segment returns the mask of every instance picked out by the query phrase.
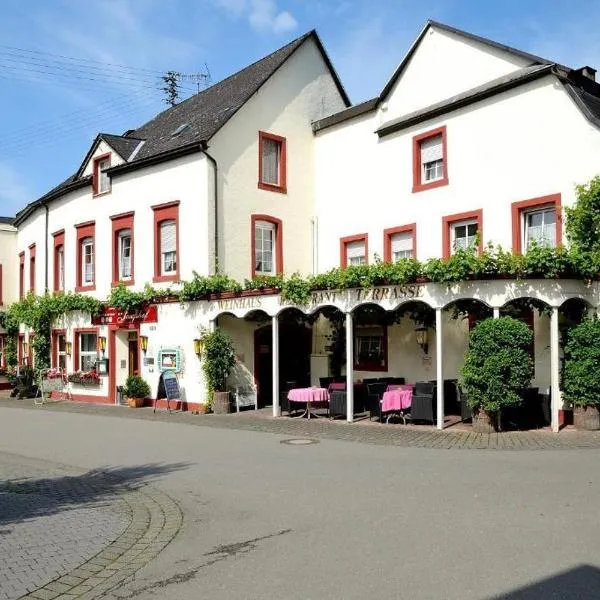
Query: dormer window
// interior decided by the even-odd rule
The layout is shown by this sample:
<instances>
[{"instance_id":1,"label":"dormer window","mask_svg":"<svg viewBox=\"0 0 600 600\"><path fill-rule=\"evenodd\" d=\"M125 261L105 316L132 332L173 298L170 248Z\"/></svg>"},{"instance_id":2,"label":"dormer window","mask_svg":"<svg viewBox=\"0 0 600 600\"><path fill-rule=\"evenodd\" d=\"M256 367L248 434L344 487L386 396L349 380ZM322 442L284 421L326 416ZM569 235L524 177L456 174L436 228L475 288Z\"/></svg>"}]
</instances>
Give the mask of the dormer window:
<instances>
[{"instance_id":1,"label":"dormer window","mask_svg":"<svg viewBox=\"0 0 600 600\"><path fill-rule=\"evenodd\" d=\"M93 185L94 195L98 195L107 193L111 191L111 181L109 175L105 172L111 166L110 153L97 158L94 161L93 176Z\"/></svg>"}]
</instances>

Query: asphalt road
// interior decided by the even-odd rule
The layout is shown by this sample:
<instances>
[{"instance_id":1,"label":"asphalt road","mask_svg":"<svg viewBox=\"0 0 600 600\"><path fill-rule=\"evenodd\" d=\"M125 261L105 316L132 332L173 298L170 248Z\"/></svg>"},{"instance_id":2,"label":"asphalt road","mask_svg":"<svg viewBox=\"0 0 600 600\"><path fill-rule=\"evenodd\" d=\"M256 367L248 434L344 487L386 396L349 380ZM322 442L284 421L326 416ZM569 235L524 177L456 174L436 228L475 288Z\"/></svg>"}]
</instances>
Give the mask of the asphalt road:
<instances>
[{"instance_id":1,"label":"asphalt road","mask_svg":"<svg viewBox=\"0 0 600 600\"><path fill-rule=\"evenodd\" d=\"M222 599L444 599L448 600L600 598L600 525L596 516L599 495L598 450L507 451L443 450L392 447L328 440L301 446L282 444L280 435L110 417L3 408L0 412L0 452L72 466L77 469L126 469L164 491L178 502L184 514L183 527L173 542L113 595L118 598L195 600L199 598Z\"/></svg>"}]
</instances>

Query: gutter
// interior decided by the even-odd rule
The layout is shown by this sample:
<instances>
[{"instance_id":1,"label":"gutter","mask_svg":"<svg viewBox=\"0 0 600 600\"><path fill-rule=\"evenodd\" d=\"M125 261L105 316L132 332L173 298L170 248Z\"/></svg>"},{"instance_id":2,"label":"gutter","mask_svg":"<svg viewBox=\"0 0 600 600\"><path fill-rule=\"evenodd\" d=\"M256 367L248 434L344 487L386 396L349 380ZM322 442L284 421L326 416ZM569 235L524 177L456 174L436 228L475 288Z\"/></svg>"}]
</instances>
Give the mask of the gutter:
<instances>
[{"instance_id":1,"label":"gutter","mask_svg":"<svg viewBox=\"0 0 600 600\"><path fill-rule=\"evenodd\" d=\"M49 290L49 248L49 207L47 202L42 202L45 209L45 253L44 251L45 259L45 293L48 294Z\"/></svg>"},{"instance_id":2,"label":"gutter","mask_svg":"<svg viewBox=\"0 0 600 600\"><path fill-rule=\"evenodd\" d=\"M214 220L214 274L217 274L219 269L219 241L218 218L218 164L215 158L207 152L208 145L206 141L201 141L201 151L213 165L213 198Z\"/></svg>"}]
</instances>

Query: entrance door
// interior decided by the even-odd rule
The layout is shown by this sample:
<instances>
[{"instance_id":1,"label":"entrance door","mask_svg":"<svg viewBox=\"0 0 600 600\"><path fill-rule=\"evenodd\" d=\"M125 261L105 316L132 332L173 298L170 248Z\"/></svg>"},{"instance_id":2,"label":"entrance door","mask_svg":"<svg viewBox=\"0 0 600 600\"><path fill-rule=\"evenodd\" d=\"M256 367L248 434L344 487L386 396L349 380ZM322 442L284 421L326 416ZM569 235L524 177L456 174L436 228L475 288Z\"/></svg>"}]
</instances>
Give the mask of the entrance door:
<instances>
[{"instance_id":1,"label":"entrance door","mask_svg":"<svg viewBox=\"0 0 600 600\"><path fill-rule=\"evenodd\" d=\"M137 338L135 339L129 339L128 344L128 375L139 375L139 351L138 342Z\"/></svg>"}]
</instances>

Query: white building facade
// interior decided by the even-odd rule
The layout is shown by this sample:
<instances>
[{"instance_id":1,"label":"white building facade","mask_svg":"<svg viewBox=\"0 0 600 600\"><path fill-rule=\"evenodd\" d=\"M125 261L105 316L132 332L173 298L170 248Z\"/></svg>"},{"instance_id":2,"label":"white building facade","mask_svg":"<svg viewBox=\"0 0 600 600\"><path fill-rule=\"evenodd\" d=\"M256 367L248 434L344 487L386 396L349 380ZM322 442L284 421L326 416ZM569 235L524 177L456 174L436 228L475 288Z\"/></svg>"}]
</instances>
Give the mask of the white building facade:
<instances>
[{"instance_id":1,"label":"white building facade","mask_svg":"<svg viewBox=\"0 0 600 600\"><path fill-rule=\"evenodd\" d=\"M139 291L147 284L180 290L179 281L219 271L240 281L258 276L320 273L339 267L408 258L448 258L456 248L491 244L522 253L532 242L560 246L564 241L562 208L575 202L575 186L597 175L600 152L600 89L590 68L574 70L431 21L427 24L378 98L352 107L314 31L124 136L99 134L76 174L17 215L13 294L75 291L106 299L118 281ZM457 300L478 299L497 317L505 305L519 298L533 298L548 305L545 313L533 311L528 321L535 334L535 386L552 390L552 427L558 429L560 404L558 319L560 306L574 298L597 307L598 289L576 282L482 282L448 287L430 284L315 294L309 306L291 308L276 294L250 293L185 304L167 301L146 314L128 318L113 315L92 323L86 315L68 315L53 331L53 363L69 371L87 371L100 354L108 359L108 371L95 389L75 389L75 399L117 403L117 389L129 374L139 373L149 380L155 395L163 357L176 360L184 399L190 408L206 400L201 367L192 345L201 328L221 326L233 336L238 362L230 385L252 387L279 415L279 396L286 380L312 385L331 373L331 322L315 314L329 308L343 314L346 360L340 372L348 381L348 420L353 420L352 382L376 376L402 376L408 381L438 381L436 425L444 426L443 382L457 377L468 342L469 320L456 319L448 307ZM360 306L377 306L391 314L407 302L420 301L432 311L430 351L423 352L415 342L414 323L406 314L387 319L387 324L365 324L352 318ZM314 315L299 326L292 314ZM27 344L29 333L23 330L20 345Z\"/></svg>"}]
</instances>

